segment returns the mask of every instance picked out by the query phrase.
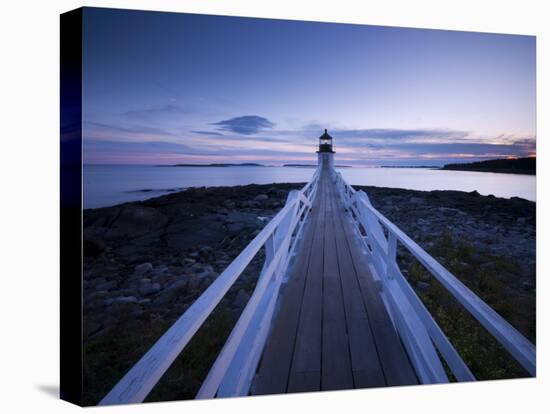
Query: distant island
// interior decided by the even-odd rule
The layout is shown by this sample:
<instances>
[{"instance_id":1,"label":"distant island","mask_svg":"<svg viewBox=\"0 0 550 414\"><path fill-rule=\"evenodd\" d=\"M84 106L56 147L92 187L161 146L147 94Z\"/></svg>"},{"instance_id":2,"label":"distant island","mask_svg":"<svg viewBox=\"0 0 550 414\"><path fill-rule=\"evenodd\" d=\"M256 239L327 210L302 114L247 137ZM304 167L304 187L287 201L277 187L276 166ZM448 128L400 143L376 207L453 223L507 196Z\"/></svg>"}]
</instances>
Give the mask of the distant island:
<instances>
[{"instance_id":1,"label":"distant island","mask_svg":"<svg viewBox=\"0 0 550 414\"><path fill-rule=\"evenodd\" d=\"M283 167L291 167L310 168L316 168L319 166L316 164L283 164ZM351 166L347 165L335 165L335 167L340 168L351 168Z\"/></svg>"},{"instance_id":2,"label":"distant island","mask_svg":"<svg viewBox=\"0 0 550 414\"><path fill-rule=\"evenodd\" d=\"M212 163L208 164L183 164L167 165L165 166L174 167L265 167L265 165L257 163Z\"/></svg>"},{"instance_id":3,"label":"distant island","mask_svg":"<svg viewBox=\"0 0 550 414\"><path fill-rule=\"evenodd\" d=\"M536 175L536 157L524 157L526 158L508 159L496 159L470 163L458 163L445 165L440 169L447 170L474 171L483 172L508 173L519 174Z\"/></svg>"},{"instance_id":4,"label":"distant island","mask_svg":"<svg viewBox=\"0 0 550 414\"><path fill-rule=\"evenodd\" d=\"M379 168L404 168L408 169L410 168L429 169L438 169L441 167L435 166L395 166L387 165L383 165Z\"/></svg>"},{"instance_id":5,"label":"distant island","mask_svg":"<svg viewBox=\"0 0 550 414\"><path fill-rule=\"evenodd\" d=\"M185 164L163 165L158 165L164 167L266 167L270 166L258 163L211 163L209 164ZM317 164L283 164L283 167L292 167L313 168L317 168ZM348 165L335 165L335 167L340 168L352 168Z\"/></svg>"},{"instance_id":6,"label":"distant island","mask_svg":"<svg viewBox=\"0 0 550 414\"><path fill-rule=\"evenodd\" d=\"M295 167L312 168L316 168L317 166L318 165L308 164L283 164L283 167Z\"/></svg>"}]
</instances>

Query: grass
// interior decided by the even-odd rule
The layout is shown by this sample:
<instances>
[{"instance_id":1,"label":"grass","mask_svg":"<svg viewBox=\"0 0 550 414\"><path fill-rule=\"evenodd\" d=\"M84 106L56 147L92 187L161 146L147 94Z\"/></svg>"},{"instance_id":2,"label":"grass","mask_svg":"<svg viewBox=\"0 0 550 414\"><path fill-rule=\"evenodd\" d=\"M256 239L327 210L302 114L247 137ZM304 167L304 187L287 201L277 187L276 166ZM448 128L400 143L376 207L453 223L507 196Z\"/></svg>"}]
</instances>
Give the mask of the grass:
<instances>
[{"instance_id":1,"label":"grass","mask_svg":"<svg viewBox=\"0 0 550 414\"><path fill-rule=\"evenodd\" d=\"M430 253L435 257L452 273L512 325L534 343L536 339L535 296L534 292L525 292L518 288L514 288L516 275L520 272L518 264L505 257L486 254L479 255L467 240L455 241L447 234L443 234L440 238L434 241ZM401 267L408 270L407 278L436 321L478 380L484 380L529 377L527 373L489 333L480 323L471 316L423 266L415 261L408 266ZM421 281L430 283L429 289L418 289L416 283Z\"/></svg>"}]
</instances>

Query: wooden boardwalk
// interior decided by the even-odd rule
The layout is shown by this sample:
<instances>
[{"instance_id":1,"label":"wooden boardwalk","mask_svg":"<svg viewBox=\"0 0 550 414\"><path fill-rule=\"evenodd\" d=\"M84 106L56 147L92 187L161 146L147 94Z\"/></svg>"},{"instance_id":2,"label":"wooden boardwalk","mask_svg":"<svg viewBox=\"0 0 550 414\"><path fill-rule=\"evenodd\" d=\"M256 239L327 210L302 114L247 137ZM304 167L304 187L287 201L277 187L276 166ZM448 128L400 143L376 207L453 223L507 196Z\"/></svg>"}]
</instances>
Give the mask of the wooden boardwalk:
<instances>
[{"instance_id":1,"label":"wooden boardwalk","mask_svg":"<svg viewBox=\"0 0 550 414\"><path fill-rule=\"evenodd\" d=\"M327 169L321 172L319 188L289 280L280 298L280 306L267 341L252 389L251 394L268 394L417 384L418 379L392 323L366 264L367 258L363 252L361 242L355 234Z\"/></svg>"}]
</instances>

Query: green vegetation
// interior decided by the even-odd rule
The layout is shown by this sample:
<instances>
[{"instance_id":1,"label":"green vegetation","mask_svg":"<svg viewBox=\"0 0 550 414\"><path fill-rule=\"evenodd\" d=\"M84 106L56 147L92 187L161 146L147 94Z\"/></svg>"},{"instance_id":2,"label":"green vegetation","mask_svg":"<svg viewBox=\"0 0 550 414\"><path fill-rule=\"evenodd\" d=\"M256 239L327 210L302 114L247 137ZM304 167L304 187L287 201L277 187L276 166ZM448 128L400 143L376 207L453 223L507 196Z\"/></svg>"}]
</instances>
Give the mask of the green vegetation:
<instances>
[{"instance_id":1,"label":"green vegetation","mask_svg":"<svg viewBox=\"0 0 550 414\"><path fill-rule=\"evenodd\" d=\"M105 395L143 355L172 324L152 314L149 319L126 323L121 327L98 339L86 341L84 351L85 405L96 405ZM207 320L189 344L172 365L149 395L145 401L161 401L194 398L202 382L239 316L233 312L218 308Z\"/></svg>"},{"instance_id":2,"label":"green vegetation","mask_svg":"<svg viewBox=\"0 0 550 414\"><path fill-rule=\"evenodd\" d=\"M518 264L505 257L476 253L469 241L463 240L455 243L447 233L433 241L433 247L428 251L460 280L518 330L534 343L536 339L535 296L534 292L527 292L516 286L515 276L518 272ZM424 267L414 260L410 265L401 267L408 270L407 278L423 302L476 377L481 380L528 377L528 374L507 352L447 291ZM418 289L423 283L429 283L429 288Z\"/></svg>"}]
</instances>

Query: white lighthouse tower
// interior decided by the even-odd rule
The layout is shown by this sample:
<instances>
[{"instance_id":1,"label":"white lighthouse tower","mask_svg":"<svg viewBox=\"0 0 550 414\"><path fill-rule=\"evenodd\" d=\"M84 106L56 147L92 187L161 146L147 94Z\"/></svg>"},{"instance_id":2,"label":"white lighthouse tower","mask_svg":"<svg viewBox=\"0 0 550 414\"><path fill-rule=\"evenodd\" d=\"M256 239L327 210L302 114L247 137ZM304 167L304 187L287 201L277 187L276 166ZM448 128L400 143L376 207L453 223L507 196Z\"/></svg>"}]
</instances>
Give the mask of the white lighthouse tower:
<instances>
[{"instance_id":1,"label":"white lighthouse tower","mask_svg":"<svg viewBox=\"0 0 550 414\"><path fill-rule=\"evenodd\" d=\"M328 133L326 128L324 134L319 137L319 144L317 153L318 155L318 165L320 165L322 169L330 169L334 167L334 153L332 141L333 139Z\"/></svg>"}]
</instances>

